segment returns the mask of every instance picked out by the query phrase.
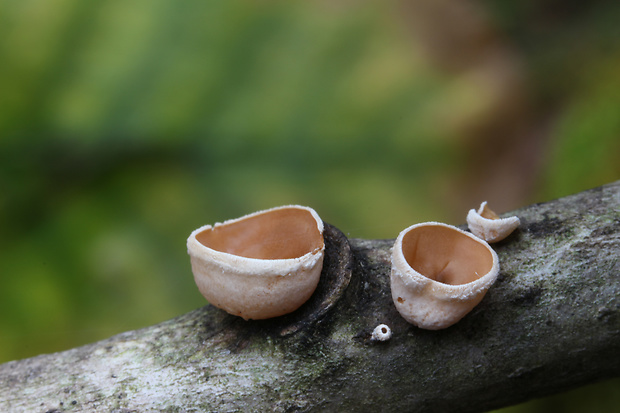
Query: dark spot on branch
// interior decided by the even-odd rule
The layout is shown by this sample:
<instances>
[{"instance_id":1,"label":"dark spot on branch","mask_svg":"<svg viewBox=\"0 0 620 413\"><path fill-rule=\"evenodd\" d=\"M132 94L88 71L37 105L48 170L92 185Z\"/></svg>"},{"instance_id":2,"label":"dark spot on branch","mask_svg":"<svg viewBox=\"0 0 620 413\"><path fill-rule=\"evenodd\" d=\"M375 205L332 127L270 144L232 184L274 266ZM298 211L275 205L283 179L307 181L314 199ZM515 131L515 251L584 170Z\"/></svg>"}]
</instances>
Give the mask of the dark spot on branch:
<instances>
[{"instance_id":1,"label":"dark spot on branch","mask_svg":"<svg viewBox=\"0 0 620 413\"><path fill-rule=\"evenodd\" d=\"M524 226L523 230L528 232L534 238L546 237L550 234L558 234L566 230L566 226L565 226L563 221L557 218L550 218L545 215L545 217L541 221L531 222Z\"/></svg>"},{"instance_id":2,"label":"dark spot on branch","mask_svg":"<svg viewBox=\"0 0 620 413\"><path fill-rule=\"evenodd\" d=\"M292 334L305 327L320 321L338 301L350 283L353 267L353 255L347 237L335 227L325 222L324 236L325 244L325 252L323 268L318 286L309 300L297 310L290 314L278 318L284 325L279 328L281 337Z\"/></svg>"},{"instance_id":3,"label":"dark spot on branch","mask_svg":"<svg viewBox=\"0 0 620 413\"><path fill-rule=\"evenodd\" d=\"M539 287L531 287L520 291L518 295L511 299L511 303L522 306L529 306L533 305L537 302L539 298L542 293L542 289Z\"/></svg>"},{"instance_id":4,"label":"dark spot on branch","mask_svg":"<svg viewBox=\"0 0 620 413\"><path fill-rule=\"evenodd\" d=\"M602 238L610 236L616 233L619 226L620 228L620 218L615 218L613 222L608 225L595 229L590 235L591 238Z\"/></svg>"}]
</instances>

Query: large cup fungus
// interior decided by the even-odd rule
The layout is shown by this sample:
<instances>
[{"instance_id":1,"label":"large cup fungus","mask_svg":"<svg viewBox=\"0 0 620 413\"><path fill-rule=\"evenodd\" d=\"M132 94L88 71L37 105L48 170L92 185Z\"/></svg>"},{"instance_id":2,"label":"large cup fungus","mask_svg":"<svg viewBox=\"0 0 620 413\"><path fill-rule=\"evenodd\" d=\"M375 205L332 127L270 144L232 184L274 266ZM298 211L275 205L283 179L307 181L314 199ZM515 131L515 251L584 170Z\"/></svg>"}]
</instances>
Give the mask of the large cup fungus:
<instances>
[{"instance_id":1,"label":"large cup fungus","mask_svg":"<svg viewBox=\"0 0 620 413\"><path fill-rule=\"evenodd\" d=\"M195 281L201 293L211 304L232 314L248 319L263 319L283 315L294 311L310 298L318 283L322 269L325 246L323 236L323 222L312 208L294 205L274 208L213 225L206 225L193 231L187 241L187 246Z\"/></svg>"},{"instance_id":2,"label":"large cup fungus","mask_svg":"<svg viewBox=\"0 0 620 413\"><path fill-rule=\"evenodd\" d=\"M491 247L484 241L471 234L449 225L435 222L428 222L414 225L402 231L396 239L392 252L391 288L393 300L398 311L408 322L425 329L435 330L448 327L459 321L480 302L488 289L496 280L499 270L498 257Z\"/></svg>"}]
</instances>

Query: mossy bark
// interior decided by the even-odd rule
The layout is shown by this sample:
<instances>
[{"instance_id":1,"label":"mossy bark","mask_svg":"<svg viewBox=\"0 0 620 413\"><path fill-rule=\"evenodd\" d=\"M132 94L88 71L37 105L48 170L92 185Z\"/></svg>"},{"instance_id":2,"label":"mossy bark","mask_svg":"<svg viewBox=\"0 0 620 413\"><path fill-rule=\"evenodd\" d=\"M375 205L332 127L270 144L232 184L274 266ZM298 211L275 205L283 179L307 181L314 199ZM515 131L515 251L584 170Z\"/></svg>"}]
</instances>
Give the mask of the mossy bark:
<instances>
[{"instance_id":1,"label":"mossy bark","mask_svg":"<svg viewBox=\"0 0 620 413\"><path fill-rule=\"evenodd\" d=\"M458 324L441 331L425 331L404 322L393 305L389 285L391 240L348 240L333 227L328 227L326 264L319 288L309 303L291 315L267 321L243 321L208 305L159 325L125 333L72 350L6 363L0 366L0 411L245 411L448 411L475 412L506 406L620 374L620 225L620 181L582 193L512 212L521 218L521 227L507 239L494 246L500 258L501 271L497 281L479 305ZM389 341L377 342L370 340L372 329L382 322L392 327L393 335Z\"/></svg>"}]
</instances>

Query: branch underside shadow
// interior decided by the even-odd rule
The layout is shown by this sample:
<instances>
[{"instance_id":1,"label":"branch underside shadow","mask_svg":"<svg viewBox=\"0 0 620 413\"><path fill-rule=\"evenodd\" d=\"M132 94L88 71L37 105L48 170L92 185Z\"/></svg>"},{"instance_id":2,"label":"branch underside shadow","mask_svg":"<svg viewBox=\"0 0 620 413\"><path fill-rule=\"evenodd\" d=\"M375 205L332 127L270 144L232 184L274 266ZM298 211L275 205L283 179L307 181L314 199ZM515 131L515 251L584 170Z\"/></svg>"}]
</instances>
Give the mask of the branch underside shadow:
<instances>
[{"instance_id":1,"label":"branch underside shadow","mask_svg":"<svg viewBox=\"0 0 620 413\"><path fill-rule=\"evenodd\" d=\"M391 240L348 240L334 227L326 226L326 264L316 296L298 311L273 320L244 321L209 305L152 327L126 332L102 341L63 352L0 364L0 411L350 411L482 411L514 404L620 374L620 263L620 182L509 213L521 218L521 227L504 241L492 245L499 257L501 270L498 279L479 305L456 325L440 331L425 331L406 323L393 306L389 285ZM372 329L385 322L394 334L388 342L371 341Z\"/></svg>"}]
</instances>

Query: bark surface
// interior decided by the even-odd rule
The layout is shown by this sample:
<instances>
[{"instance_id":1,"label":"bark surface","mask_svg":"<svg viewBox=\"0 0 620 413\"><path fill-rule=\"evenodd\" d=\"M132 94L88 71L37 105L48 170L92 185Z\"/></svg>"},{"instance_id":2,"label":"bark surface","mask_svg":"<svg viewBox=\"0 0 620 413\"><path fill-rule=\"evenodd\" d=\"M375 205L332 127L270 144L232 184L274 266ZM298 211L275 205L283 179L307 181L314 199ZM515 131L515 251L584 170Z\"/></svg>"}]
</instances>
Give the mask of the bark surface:
<instances>
[{"instance_id":1,"label":"bark surface","mask_svg":"<svg viewBox=\"0 0 620 413\"><path fill-rule=\"evenodd\" d=\"M0 412L114 411L118 412L191 411L359 411L476 412L502 407L606 378L620 375L620 219L620 181L587 192L510 212L521 218L521 227L505 240L493 246L498 253L501 269L498 279L478 306L456 325L441 331L425 331L406 323L393 306L389 285L391 240L348 240L334 227L326 226L326 259L319 287L309 302L293 314L267 321L244 321L209 305L155 326L124 333L86 346L0 365ZM371 333L380 322L391 326L394 336L386 342L371 341Z\"/></svg>"}]
</instances>

